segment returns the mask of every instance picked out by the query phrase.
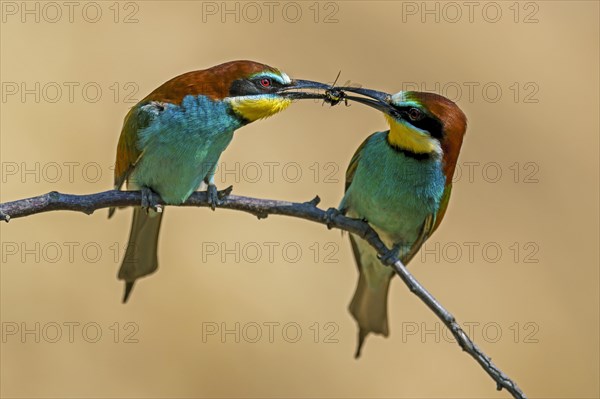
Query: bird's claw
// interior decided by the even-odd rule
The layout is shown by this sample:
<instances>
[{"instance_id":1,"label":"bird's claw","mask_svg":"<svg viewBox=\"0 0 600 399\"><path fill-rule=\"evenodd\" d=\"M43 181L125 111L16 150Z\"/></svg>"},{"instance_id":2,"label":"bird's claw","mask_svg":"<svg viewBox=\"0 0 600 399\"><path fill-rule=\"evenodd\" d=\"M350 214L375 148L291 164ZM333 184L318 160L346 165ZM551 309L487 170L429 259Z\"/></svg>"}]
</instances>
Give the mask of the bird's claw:
<instances>
[{"instance_id":1,"label":"bird's claw","mask_svg":"<svg viewBox=\"0 0 600 399\"><path fill-rule=\"evenodd\" d=\"M163 209L161 204L159 204L159 199L158 195L151 188L145 187L141 189L142 200L141 201L141 207L145 209L147 213L150 209L154 209L157 212L161 213Z\"/></svg>"},{"instance_id":2,"label":"bird's claw","mask_svg":"<svg viewBox=\"0 0 600 399\"><path fill-rule=\"evenodd\" d=\"M391 250L387 251L388 252L382 255L378 255L378 257L383 264L387 266L392 265L394 262L395 258L396 258L400 248L400 244L394 244L394 245Z\"/></svg>"},{"instance_id":3,"label":"bird's claw","mask_svg":"<svg viewBox=\"0 0 600 399\"><path fill-rule=\"evenodd\" d=\"M213 211L216 209L216 206L221 204L221 200L218 197L218 191L215 185L211 184L209 184L207 188L207 197L208 203L210 207Z\"/></svg>"},{"instance_id":4,"label":"bird's claw","mask_svg":"<svg viewBox=\"0 0 600 399\"><path fill-rule=\"evenodd\" d=\"M342 212L336 208L331 208L327 209L325 219L327 228L330 230L334 227L334 220L337 216L342 215Z\"/></svg>"},{"instance_id":5,"label":"bird's claw","mask_svg":"<svg viewBox=\"0 0 600 399\"><path fill-rule=\"evenodd\" d=\"M207 198L210 208L214 211L218 205L224 204L222 200L226 198L231 192L234 186L230 186L224 190L218 191L217 187L213 184L209 184L207 188Z\"/></svg>"}]
</instances>

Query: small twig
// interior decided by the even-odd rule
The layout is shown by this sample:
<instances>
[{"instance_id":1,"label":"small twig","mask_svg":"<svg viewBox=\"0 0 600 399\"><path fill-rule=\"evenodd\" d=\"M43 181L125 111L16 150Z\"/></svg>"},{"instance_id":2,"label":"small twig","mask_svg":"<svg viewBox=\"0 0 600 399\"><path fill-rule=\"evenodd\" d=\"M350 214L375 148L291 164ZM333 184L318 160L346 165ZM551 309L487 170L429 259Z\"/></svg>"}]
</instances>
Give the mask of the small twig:
<instances>
[{"instance_id":1,"label":"small twig","mask_svg":"<svg viewBox=\"0 0 600 399\"><path fill-rule=\"evenodd\" d=\"M317 207L320 200L318 196L312 200L304 203L298 203L274 200L261 199L231 195L226 196L231 187L221 192L222 202L220 208L242 211L253 214L259 218L265 218L270 214L289 216L312 221L352 233L362 237L384 257L412 292L422 300L450 330L461 348L474 358L496 383L498 390L505 389L515 398L526 398L513 380L503 373L479 347L469 338L450 312L446 309L412 276L397 257L388 256L389 250L380 239L374 230L364 221L346 217L340 214L331 215ZM53 192L39 196L0 204L0 220L6 221L39 213L58 210L77 211L90 214L98 209L110 207L135 206L141 204L141 193L136 191L117 191L113 190L89 195L72 195ZM182 206L209 207L206 192L195 192Z\"/></svg>"}]
</instances>

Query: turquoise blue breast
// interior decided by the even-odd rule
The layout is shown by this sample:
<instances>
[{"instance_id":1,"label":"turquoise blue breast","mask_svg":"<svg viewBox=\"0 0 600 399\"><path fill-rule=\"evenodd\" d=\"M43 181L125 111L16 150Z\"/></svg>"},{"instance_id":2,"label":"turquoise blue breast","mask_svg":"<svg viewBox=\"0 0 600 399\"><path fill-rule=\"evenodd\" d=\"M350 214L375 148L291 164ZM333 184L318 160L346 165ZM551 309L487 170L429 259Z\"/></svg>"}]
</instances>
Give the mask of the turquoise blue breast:
<instances>
[{"instance_id":1,"label":"turquoise blue breast","mask_svg":"<svg viewBox=\"0 0 600 399\"><path fill-rule=\"evenodd\" d=\"M142 155L132 174L131 178L136 185L150 187L162 197L165 202L176 204L185 201L211 171L217 163L220 156L230 142L236 129L242 126L242 122L231 112L229 105L220 101L214 101L204 96L186 96L180 105L165 103L152 103L140 106L138 113L140 119L149 118L149 123L138 132L138 148L142 151Z\"/></svg>"},{"instance_id":2,"label":"turquoise blue breast","mask_svg":"<svg viewBox=\"0 0 600 399\"><path fill-rule=\"evenodd\" d=\"M405 155L389 146L386 139L387 132L378 132L370 137L363 148L355 174L340 207L348 207L360 217L365 218L373 225L390 236L394 242L409 245L417 238L424 220L429 214L437 212L442 194L444 190L445 180L440 159L432 158L421 160Z\"/></svg>"}]
</instances>

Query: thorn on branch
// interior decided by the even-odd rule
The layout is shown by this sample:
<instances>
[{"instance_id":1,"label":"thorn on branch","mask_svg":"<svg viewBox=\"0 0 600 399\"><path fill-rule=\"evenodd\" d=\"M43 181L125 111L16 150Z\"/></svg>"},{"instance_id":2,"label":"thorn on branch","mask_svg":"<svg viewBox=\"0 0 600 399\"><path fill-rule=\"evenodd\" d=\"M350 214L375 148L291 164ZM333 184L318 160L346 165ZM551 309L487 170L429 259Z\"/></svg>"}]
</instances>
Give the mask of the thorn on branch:
<instances>
[{"instance_id":1,"label":"thorn on branch","mask_svg":"<svg viewBox=\"0 0 600 399\"><path fill-rule=\"evenodd\" d=\"M253 213L257 216L257 217L259 220L267 218L269 214L266 212L257 211Z\"/></svg>"},{"instance_id":2,"label":"thorn on branch","mask_svg":"<svg viewBox=\"0 0 600 399\"><path fill-rule=\"evenodd\" d=\"M218 199L221 200L225 199L226 197L230 195L233 189L233 187L231 184L230 186L226 188L223 190L218 191Z\"/></svg>"},{"instance_id":3,"label":"thorn on branch","mask_svg":"<svg viewBox=\"0 0 600 399\"><path fill-rule=\"evenodd\" d=\"M321 201L320 197L317 194L313 199L304 203L315 207L321 202Z\"/></svg>"}]
</instances>

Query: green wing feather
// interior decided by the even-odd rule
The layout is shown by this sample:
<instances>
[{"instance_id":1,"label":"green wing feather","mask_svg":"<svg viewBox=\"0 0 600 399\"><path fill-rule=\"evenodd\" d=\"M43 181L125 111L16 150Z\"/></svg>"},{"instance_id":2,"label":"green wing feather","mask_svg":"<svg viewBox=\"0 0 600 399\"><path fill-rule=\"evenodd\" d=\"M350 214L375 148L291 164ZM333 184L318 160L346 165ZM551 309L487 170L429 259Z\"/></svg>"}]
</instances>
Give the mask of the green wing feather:
<instances>
[{"instance_id":1,"label":"green wing feather","mask_svg":"<svg viewBox=\"0 0 600 399\"><path fill-rule=\"evenodd\" d=\"M114 184L116 189L120 189L126 180L135 165L143 153L137 146L138 136L138 132L148 126L153 119L149 112L145 109L144 104L140 103L131 109L125 117L121 134L118 143L115 167Z\"/></svg>"},{"instance_id":2,"label":"green wing feather","mask_svg":"<svg viewBox=\"0 0 600 399\"><path fill-rule=\"evenodd\" d=\"M139 149L137 144L139 131L147 127L153 121L153 114L147 110L148 101L144 103L140 103L130 109L124 120L124 122L117 148L114 178L114 188L119 190L128 178L131 172L143 154L143 152ZM109 208L109 219L114 213L116 208Z\"/></svg>"},{"instance_id":3,"label":"green wing feather","mask_svg":"<svg viewBox=\"0 0 600 399\"><path fill-rule=\"evenodd\" d=\"M417 239L406 253L401 256L401 260L404 265L408 264L417 253L426 240L433 234L440 224L446 212L448 206L452 188L452 184L451 182L446 185L440 201L440 205L437 212L428 215L424 222L420 233Z\"/></svg>"},{"instance_id":4,"label":"green wing feather","mask_svg":"<svg viewBox=\"0 0 600 399\"><path fill-rule=\"evenodd\" d=\"M345 191L347 191L351 184L359 162L362 154L362 151L366 145L366 143L370 140L373 135L378 133L373 133L365 139L357 149L354 154L350 161L350 162L346 171L345 180Z\"/></svg>"}]
</instances>

